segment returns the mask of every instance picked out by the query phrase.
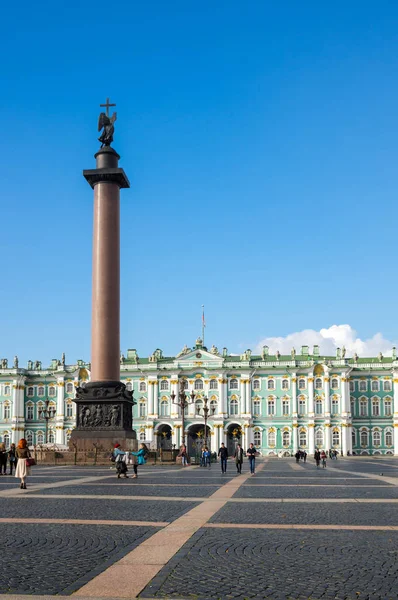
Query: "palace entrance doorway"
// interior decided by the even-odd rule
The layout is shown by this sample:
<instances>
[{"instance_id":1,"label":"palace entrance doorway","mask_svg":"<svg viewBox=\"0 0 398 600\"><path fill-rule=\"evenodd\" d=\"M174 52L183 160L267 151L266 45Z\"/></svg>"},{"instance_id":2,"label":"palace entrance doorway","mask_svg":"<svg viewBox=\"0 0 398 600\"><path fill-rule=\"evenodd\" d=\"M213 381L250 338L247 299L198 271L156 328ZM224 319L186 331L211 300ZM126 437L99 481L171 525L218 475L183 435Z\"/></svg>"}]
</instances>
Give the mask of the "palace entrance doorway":
<instances>
[{"instance_id":1,"label":"palace entrance doorway","mask_svg":"<svg viewBox=\"0 0 398 600\"><path fill-rule=\"evenodd\" d=\"M228 454L231 458L234 454L237 444L242 444L242 433L241 426L235 423L233 423L228 426L227 431L227 446Z\"/></svg>"},{"instance_id":2,"label":"palace entrance doorway","mask_svg":"<svg viewBox=\"0 0 398 600\"><path fill-rule=\"evenodd\" d=\"M167 424L163 424L158 427L157 432L157 446L158 450L172 450L172 433L171 426Z\"/></svg>"},{"instance_id":3,"label":"palace entrance doorway","mask_svg":"<svg viewBox=\"0 0 398 600\"><path fill-rule=\"evenodd\" d=\"M203 445L204 447L204 435L205 429L204 424L194 424L189 427L187 435L187 447L188 453L190 457L195 457L199 458L201 451ZM207 425L207 437L208 445L210 448L210 429Z\"/></svg>"}]
</instances>

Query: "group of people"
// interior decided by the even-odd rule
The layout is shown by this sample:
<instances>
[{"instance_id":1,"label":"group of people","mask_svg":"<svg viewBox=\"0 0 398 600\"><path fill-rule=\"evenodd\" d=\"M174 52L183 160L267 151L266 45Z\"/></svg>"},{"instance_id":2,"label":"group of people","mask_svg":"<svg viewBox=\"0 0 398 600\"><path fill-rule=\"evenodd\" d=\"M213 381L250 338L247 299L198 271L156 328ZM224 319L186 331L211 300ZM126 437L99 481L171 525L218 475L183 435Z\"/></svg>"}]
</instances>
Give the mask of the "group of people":
<instances>
[{"instance_id":1,"label":"group of people","mask_svg":"<svg viewBox=\"0 0 398 600\"><path fill-rule=\"evenodd\" d=\"M120 477L128 478L128 465L132 464L134 473L132 478L138 478L138 465L145 465L149 451L145 443L140 443L140 448L137 452L123 451L119 443L115 443L111 458L112 462L114 462L116 467L117 478L122 478Z\"/></svg>"},{"instance_id":2,"label":"group of people","mask_svg":"<svg viewBox=\"0 0 398 600\"><path fill-rule=\"evenodd\" d=\"M228 450L224 443L222 443L217 455L220 459L221 471L223 475L227 470L227 463L229 456ZM244 455L243 447L238 443L233 456L238 474L241 474ZM255 474L255 458L258 453L252 442L246 452L246 455L249 460L250 470L251 474ZM211 453L208 446L204 446L201 451L200 458L200 467L211 467ZM185 444L182 444L178 455L181 459L182 466L187 466L189 463L189 458L187 449Z\"/></svg>"},{"instance_id":3,"label":"group of people","mask_svg":"<svg viewBox=\"0 0 398 600\"><path fill-rule=\"evenodd\" d=\"M300 459L301 461L302 459L305 464L307 458L307 454L306 451L297 450L296 454L295 452L296 463L299 463Z\"/></svg>"},{"instance_id":4,"label":"group of people","mask_svg":"<svg viewBox=\"0 0 398 600\"><path fill-rule=\"evenodd\" d=\"M7 451L4 443L0 443L0 475L7 475L7 463L9 463L9 475L13 475L12 474L14 468L15 471L17 463L16 448L15 443L11 444L10 449Z\"/></svg>"},{"instance_id":5,"label":"group of people","mask_svg":"<svg viewBox=\"0 0 398 600\"><path fill-rule=\"evenodd\" d=\"M327 455L325 451L324 450L320 451L321 450L317 449L314 454L314 460L316 461L316 465L318 469L319 468L321 461L322 463L322 468L326 468L326 463Z\"/></svg>"}]
</instances>

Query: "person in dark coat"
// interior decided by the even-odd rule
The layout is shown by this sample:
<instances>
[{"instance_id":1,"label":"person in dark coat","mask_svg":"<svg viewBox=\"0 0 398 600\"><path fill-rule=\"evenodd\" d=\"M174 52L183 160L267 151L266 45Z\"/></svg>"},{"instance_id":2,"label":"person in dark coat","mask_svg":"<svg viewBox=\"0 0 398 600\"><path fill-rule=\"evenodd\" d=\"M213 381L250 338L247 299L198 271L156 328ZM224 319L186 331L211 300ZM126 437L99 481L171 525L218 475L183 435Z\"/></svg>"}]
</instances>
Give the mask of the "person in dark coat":
<instances>
[{"instance_id":1,"label":"person in dark coat","mask_svg":"<svg viewBox=\"0 0 398 600\"><path fill-rule=\"evenodd\" d=\"M8 457L10 465L10 470L9 474L12 475L13 468L16 469L17 464L16 447L14 443L12 443L10 449L8 453Z\"/></svg>"},{"instance_id":2,"label":"person in dark coat","mask_svg":"<svg viewBox=\"0 0 398 600\"><path fill-rule=\"evenodd\" d=\"M317 449L314 454L314 460L316 461L316 465L318 469L320 465L321 456L320 451Z\"/></svg>"},{"instance_id":3,"label":"person in dark coat","mask_svg":"<svg viewBox=\"0 0 398 600\"><path fill-rule=\"evenodd\" d=\"M222 443L220 448L219 449L218 456L220 457L221 465L221 471L223 474L226 473L227 467L228 451L224 443Z\"/></svg>"},{"instance_id":4,"label":"person in dark coat","mask_svg":"<svg viewBox=\"0 0 398 600\"><path fill-rule=\"evenodd\" d=\"M113 453L115 457L115 462L117 474L117 478L120 478L122 474L126 478L128 478L127 471L127 461L126 463L127 458L126 453L121 449L120 444L116 443L114 447Z\"/></svg>"},{"instance_id":5,"label":"person in dark coat","mask_svg":"<svg viewBox=\"0 0 398 600\"><path fill-rule=\"evenodd\" d=\"M235 450L234 456L237 470L237 474L241 474L242 470L243 456L243 450L240 444L238 444Z\"/></svg>"}]
</instances>

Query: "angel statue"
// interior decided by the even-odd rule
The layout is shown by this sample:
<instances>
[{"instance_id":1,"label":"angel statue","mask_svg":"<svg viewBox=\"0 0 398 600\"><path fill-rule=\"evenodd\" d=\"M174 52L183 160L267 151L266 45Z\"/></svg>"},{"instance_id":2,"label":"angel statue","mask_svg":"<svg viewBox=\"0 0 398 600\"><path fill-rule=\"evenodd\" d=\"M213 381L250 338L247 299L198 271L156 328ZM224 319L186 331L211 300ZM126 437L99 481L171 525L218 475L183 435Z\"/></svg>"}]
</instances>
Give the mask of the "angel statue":
<instances>
[{"instance_id":1,"label":"angel statue","mask_svg":"<svg viewBox=\"0 0 398 600\"><path fill-rule=\"evenodd\" d=\"M113 141L114 128L114 124L117 118L117 114L115 111L110 118L106 113L102 112L99 116L98 125L98 131L102 131L100 130L103 129L103 133L101 135L98 139L101 143L101 148L105 146L109 146Z\"/></svg>"}]
</instances>

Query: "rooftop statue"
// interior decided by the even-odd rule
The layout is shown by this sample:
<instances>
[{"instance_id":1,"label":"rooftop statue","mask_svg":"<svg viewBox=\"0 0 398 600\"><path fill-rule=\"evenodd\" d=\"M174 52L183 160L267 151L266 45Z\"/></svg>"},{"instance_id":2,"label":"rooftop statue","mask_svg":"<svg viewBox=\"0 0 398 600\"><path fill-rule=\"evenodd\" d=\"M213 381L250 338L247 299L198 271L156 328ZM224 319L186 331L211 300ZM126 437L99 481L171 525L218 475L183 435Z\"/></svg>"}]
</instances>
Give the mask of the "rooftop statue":
<instances>
[{"instance_id":1,"label":"rooftop statue","mask_svg":"<svg viewBox=\"0 0 398 600\"><path fill-rule=\"evenodd\" d=\"M106 103L99 106L106 107L106 112L100 113L98 121L98 131L101 131L103 128L103 132L98 139L101 143L101 148L105 146L110 146L113 141L114 128L114 124L117 118L117 114L115 111L111 117L109 115L109 106L116 106L116 104L111 104L108 97Z\"/></svg>"}]
</instances>

